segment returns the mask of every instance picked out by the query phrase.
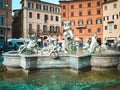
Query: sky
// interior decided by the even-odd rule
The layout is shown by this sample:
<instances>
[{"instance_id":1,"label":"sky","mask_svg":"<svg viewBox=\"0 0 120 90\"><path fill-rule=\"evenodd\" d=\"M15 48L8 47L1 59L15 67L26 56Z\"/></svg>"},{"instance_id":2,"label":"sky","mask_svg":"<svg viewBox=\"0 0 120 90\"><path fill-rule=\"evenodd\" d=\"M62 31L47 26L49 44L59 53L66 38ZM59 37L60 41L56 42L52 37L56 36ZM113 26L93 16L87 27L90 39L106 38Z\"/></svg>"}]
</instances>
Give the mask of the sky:
<instances>
[{"instance_id":1,"label":"sky","mask_svg":"<svg viewBox=\"0 0 120 90\"><path fill-rule=\"evenodd\" d=\"M22 0L12 0L12 7L13 11L15 9L21 9L21 6L20 1ZM59 4L59 0L40 0L43 1L52 3Z\"/></svg>"}]
</instances>

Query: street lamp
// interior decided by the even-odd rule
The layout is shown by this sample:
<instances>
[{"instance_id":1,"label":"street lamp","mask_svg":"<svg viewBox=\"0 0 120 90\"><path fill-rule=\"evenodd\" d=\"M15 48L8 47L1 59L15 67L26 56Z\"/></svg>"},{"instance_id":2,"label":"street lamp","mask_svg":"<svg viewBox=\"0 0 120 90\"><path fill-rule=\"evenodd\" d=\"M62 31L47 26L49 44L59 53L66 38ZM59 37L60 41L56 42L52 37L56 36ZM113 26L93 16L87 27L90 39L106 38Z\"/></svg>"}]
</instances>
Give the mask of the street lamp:
<instances>
[{"instance_id":1,"label":"street lamp","mask_svg":"<svg viewBox=\"0 0 120 90\"><path fill-rule=\"evenodd\" d=\"M6 23L5 36L5 42L7 45L8 33L8 29L7 31L8 27L8 3L5 4L6 10Z\"/></svg>"}]
</instances>

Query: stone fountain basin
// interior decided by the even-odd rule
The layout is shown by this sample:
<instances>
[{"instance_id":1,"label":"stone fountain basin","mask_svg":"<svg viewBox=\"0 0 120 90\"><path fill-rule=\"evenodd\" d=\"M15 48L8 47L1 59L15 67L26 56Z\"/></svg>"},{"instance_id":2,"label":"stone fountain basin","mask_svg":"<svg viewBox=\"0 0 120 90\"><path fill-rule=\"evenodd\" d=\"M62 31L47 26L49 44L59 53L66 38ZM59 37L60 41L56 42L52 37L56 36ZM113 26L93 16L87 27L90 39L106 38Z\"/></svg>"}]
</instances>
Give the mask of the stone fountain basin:
<instances>
[{"instance_id":1,"label":"stone fountain basin","mask_svg":"<svg viewBox=\"0 0 120 90\"><path fill-rule=\"evenodd\" d=\"M120 53L112 51L113 52L109 51L111 52L100 54L92 54L91 59L91 64L92 70L100 71L103 70L109 69L114 67L118 67L117 66L120 62Z\"/></svg>"},{"instance_id":2,"label":"stone fountain basin","mask_svg":"<svg viewBox=\"0 0 120 90\"><path fill-rule=\"evenodd\" d=\"M17 53L13 53L13 52L11 53L7 53L3 54L4 58L3 63L7 68L7 69L12 71L12 70L20 68L24 71L27 72L33 70L39 70L43 71L44 70L55 69L59 70L60 69L65 69L75 71L77 74L79 70L82 69L89 67L90 67L90 61L91 55L87 54L75 55L60 55L58 59L53 59L48 56L50 55L37 55L39 54L33 55L26 55Z\"/></svg>"},{"instance_id":3,"label":"stone fountain basin","mask_svg":"<svg viewBox=\"0 0 120 90\"><path fill-rule=\"evenodd\" d=\"M114 52L112 50L112 54L111 52L111 50L109 53L89 54L85 54L69 55L60 55L58 59L53 59L49 57L49 55L45 54L47 55L37 55L39 54L33 55L26 55L13 52L10 52L3 54L4 58L3 63L7 68L9 70L13 70L14 72L14 69L10 69L10 67L15 68L15 69L20 68L25 71L28 70L26 71L33 70L42 70L55 69L59 70L57 69L67 69L72 70L78 73L79 71L79 70L90 67L93 69L91 70L100 71L107 70L111 68L116 67L120 62L120 53Z\"/></svg>"}]
</instances>

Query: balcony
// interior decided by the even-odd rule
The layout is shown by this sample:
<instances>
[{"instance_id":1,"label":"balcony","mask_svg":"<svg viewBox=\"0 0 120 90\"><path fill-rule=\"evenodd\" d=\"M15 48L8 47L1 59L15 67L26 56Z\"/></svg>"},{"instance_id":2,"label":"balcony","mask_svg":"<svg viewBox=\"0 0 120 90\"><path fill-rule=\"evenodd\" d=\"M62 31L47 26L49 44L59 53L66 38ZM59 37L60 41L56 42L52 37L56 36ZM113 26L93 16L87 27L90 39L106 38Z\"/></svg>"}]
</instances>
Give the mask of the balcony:
<instances>
[{"instance_id":1,"label":"balcony","mask_svg":"<svg viewBox=\"0 0 120 90\"><path fill-rule=\"evenodd\" d=\"M76 26L77 29L84 28L86 28L86 25L80 25Z\"/></svg>"},{"instance_id":2,"label":"balcony","mask_svg":"<svg viewBox=\"0 0 120 90\"><path fill-rule=\"evenodd\" d=\"M40 33L44 35L49 35L50 34L49 31L44 31Z\"/></svg>"},{"instance_id":3,"label":"balcony","mask_svg":"<svg viewBox=\"0 0 120 90\"><path fill-rule=\"evenodd\" d=\"M50 34L60 34L60 31L50 31Z\"/></svg>"},{"instance_id":4,"label":"balcony","mask_svg":"<svg viewBox=\"0 0 120 90\"><path fill-rule=\"evenodd\" d=\"M34 29L28 29L28 33L30 34L34 34L35 33Z\"/></svg>"},{"instance_id":5,"label":"balcony","mask_svg":"<svg viewBox=\"0 0 120 90\"><path fill-rule=\"evenodd\" d=\"M55 34L53 35L57 34L57 35L62 33L59 31L44 31L39 34L47 35L51 35L52 33L52 35Z\"/></svg>"},{"instance_id":6,"label":"balcony","mask_svg":"<svg viewBox=\"0 0 120 90\"><path fill-rule=\"evenodd\" d=\"M106 23L110 24L114 23L114 21L109 21Z\"/></svg>"},{"instance_id":7,"label":"balcony","mask_svg":"<svg viewBox=\"0 0 120 90\"><path fill-rule=\"evenodd\" d=\"M8 26L4 25L0 25L0 28L10 28L11 30L12 26L10 25L6 25Z\"/></svg>"}]
</instances>

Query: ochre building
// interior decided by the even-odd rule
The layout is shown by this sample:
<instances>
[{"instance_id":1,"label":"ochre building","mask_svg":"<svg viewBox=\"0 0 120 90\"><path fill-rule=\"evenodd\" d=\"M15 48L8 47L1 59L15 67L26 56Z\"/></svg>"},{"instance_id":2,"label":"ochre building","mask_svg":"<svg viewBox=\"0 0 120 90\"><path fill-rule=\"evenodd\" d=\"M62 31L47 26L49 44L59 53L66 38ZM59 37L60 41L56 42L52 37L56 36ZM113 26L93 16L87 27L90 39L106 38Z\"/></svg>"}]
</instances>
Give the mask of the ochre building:
<instances>
[{"instance_id":1,"label":"ochre building","mask_svg":"<svg viewBox=\"0 0 120 90\"><path fill-rule=\"evenodd\" d=\"M120 37L120 0L106 0L103 4L103 20L104 18L103 23L103 40L106 42L110 43L114 43L115 44L118 40L119 35Z\"/></svg>"},{"instance_id":2,"label":"ochre building","mask_svg":"<svg viewBox=\"0 0 120 90\"><path fill-rule=\"evenodd\" d=\"M72 29L74 34L74 38L79 38L83 40L83 41L87 38L91 38L95 32L96 33L98 34L98 38L104 39L102 38L103 36L103 22L102 24L103 16L103 11L102 6L103 0L59 0L61 7L62 22L63 21L70 21L72 26ZM61 31L63 32L64 28L62 25Z\"/></svg>"}]
</instances>

